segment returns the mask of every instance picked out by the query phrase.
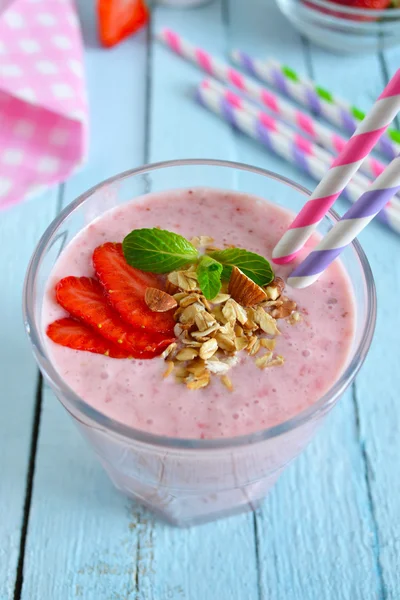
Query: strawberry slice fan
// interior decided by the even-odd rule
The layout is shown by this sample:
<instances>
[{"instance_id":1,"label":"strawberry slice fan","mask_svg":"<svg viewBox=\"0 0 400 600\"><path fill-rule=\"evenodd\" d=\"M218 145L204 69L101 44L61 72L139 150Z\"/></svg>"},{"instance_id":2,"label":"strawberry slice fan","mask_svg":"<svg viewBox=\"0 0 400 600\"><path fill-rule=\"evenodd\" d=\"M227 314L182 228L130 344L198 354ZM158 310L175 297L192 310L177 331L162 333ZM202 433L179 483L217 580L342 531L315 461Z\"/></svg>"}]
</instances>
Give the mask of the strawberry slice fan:
<instances>
[{"instance_id":1,"label":"strawberry slice fan","mask_svg":"<svg viewBox=\"0 0 400 600\"><path fill-rule=\"evenodd\" d=\"M71 318L62 318L48 325L47 334L55 343L77 350L86 351L101 354L118 359L131 357L129 352L111 343L83 324Z\"/></svg>"},{"instance_id":2,"label":"strawberry slice fan","mask_svg":"<svg viewBox=\"0 0 400 600\"><path fill-rule=\"evenodd\" d=\"M150 311L145 302L145 290L150 287L160 289L164 288L161 278L154 274L143 272L128 265L123 254L122 244L114 244L109 242L95 249L93 256L93 264L97 276L106 291L107 297L110 303L126 322L137 328L144 328L150 331L172 334L175 323L172 312L158 313Z\"/></svg>"},{"instance_id":3,"label":"strawberry slice fan","mask_svg":"<svg viewBox=\"0 0 400 600\"><path fill-rule=\"evenodd\" d=\"M87 108L86 89L83 68L83 52L80 28L73 0L41 0L40 4L27 0L8 0L5 7L0 1L0 120L2 124L0 131L0 153L2 157L2 167L0 177L0 208L5 208L17 203L26 197L34 195L46 187L64 181L83 163L87 148Z\"/></svg>"},{"instance_id":4,"label":"strawberry slice fan","mask_svg":"<svg viewBox=\"0 0 400 600\"><path fill-rule=\"evenodd\" d=\"M56 284L55 292L57 301L70 315L51 324L47 328L47 336L56 343L73 349L103 354L112 358L152 358L162 353L165 348L174 341L173 329L174 325L173 310L163 313L155 313L149 309L144 300L146 291L149 287L163 289L163 280L156 275L142 272L128 265L124 257L121 244L106 243L94 250L93 263L99 280L93 278L69 276L62 279Z\"/></svg>"}]
</instances>

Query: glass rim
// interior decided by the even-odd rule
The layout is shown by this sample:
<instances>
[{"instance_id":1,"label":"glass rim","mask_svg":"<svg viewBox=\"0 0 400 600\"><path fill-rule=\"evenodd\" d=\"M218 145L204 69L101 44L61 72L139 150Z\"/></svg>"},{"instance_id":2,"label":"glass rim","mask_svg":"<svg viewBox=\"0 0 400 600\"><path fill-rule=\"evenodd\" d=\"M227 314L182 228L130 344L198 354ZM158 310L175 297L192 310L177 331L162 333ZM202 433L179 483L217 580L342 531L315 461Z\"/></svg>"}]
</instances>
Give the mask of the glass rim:
<instances>
[{"instance_id":1,"label":"glass rim","mask_svg":"<svg viewBox=\"0 0 400 600\"><path fill-rule=\"evenodd\" d=\"M330 0L307 0L308 3L312 5L327 9L330 11L340 11L341 14L352 16L374 16L374 18L387 17L391 16L391 18L396 17L400 17L400 8L381 9L365 8L360 8L343 5ZM340 19L340 17L332 14L328 15Z\"/></svg>"},{"instance_id":2,"label":"glass rim","mask_svg":"<svg viewBox=\"0 0 400 600\"><path fill-rule=\"evenodd\" d=\"M142 443L175 449L227 449L256 443L276 437L299 427L330 408L352 382L364 362L374 334L376 318L376 293L373 275L367 258L359 242L355 240L351 245L357 254L366 284L367 317L365 326L353 357L339 378L323 396L306 409L281 423L249 434L227 438L205 439L168 437L133 428L107 416L87 403L74 392L63 379L52 364L40 335L40 326L34 314L34 301L36 297L36 281L37 273L54 234L65 219L102 187L131 177L166 168L189 166L205 166L231 168L256 174L286 185L306 196L310 196L310 190L283 176L268 170L238 162L213 159L176 159L149 164L122 172L98 183L66 206L50 224L41 237L34 251L28 266L23 288L23 317L26 331L32 346L35 357L44 376L54 391L59 392L75 410L81 413L100 428L110 431L117 435ZM335 222L339 220L339 215L330 208L328 215ZM59 399L65 408L76 418L75 412L71 412L70 407Z\"/></svg>"}]
</instances>

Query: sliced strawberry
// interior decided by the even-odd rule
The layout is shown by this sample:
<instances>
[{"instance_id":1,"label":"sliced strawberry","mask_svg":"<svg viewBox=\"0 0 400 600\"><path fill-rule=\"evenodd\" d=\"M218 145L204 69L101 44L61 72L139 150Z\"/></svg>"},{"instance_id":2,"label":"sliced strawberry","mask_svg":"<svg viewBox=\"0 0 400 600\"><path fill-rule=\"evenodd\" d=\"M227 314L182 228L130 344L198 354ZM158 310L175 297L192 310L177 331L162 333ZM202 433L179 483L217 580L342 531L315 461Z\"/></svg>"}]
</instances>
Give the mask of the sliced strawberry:
<instances>
[{"instance_id":1,"label":"sliced strawberry","mask_svg":"<svg viewBox=\"0 0 400 600\"><path fill-rule=\"evenodd\" d=\"M49 325L46 332L49 338L57 344L77 350L101 354L114 358L128 358L131 356L129 352L111 343L107 340L99 335L89 327L72 318L68 317L55 321Z\"/></svg>"},{"instance_id":2,"label":"sliced strawberry","mask_svg":"<svg viewBox=\"0 0 400 600\"><path fill-rule=\"evenodd\" d=\"M71 276L63 279L56 285L56 296L58 303L74 317L97 330L98 334L127 351L135 358L151 358L159 354L173 341L172 337L167 337L162 334L137 330L122 321L120 317L108 303L101 284L94 279L86 277L77 277Z\"/></svg>"},{"instance_id":3,"label":"sliced strawberry","mask_svg":"<svg viewBox=\"0 0 400 600\"><path fill-rule=\"evenodd\" d=\"M150 310L144 300L146 289L152 287L160 289L164 288L162 280L159 276L141 271L128 265L122 251L122 244L116 244L108 242L96 248L93 254L93 264L98 278L105 288L109 302L125 321L136 327L140 327L150 331L172 333L174 326L173 310L163 313L157 313Z\"/></svg>"}]
</instances>

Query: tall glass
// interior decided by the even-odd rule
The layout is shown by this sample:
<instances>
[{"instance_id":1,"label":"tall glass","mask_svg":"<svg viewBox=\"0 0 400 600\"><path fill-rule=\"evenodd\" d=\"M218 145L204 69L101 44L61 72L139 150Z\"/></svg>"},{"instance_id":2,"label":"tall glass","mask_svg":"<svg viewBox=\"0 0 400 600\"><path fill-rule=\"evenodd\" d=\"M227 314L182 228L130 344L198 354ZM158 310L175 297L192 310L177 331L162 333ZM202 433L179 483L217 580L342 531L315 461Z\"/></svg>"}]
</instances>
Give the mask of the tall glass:
<instances>
[{"instance_id":1,"label":"tall glass","mask_svg":"<svg viewBox=\"0 0 400 600\"><path fill-rule=\"evenodd\" d=\"M52 268L62 250L80 230L107 210L150 192L202 186L245 192L273 202L297 212L309 194L307 190L290 181L271 172L242 164L223 161L190 159L149 165L120 174L96 186L67 206L48 228L39 242L29 265L24 288L24 318L34 354L41 370L57 397L73 418L81 432L93 448L116 487L176 525L184 526L256 507L291 460L302 451L327 413L350 384L364 361L372 339L376 316L376 301L373 277L365 255L357 241L342 254L342 260L351 280L357 307L355 339L345 370L327 393L307 409L279 425L248 435L228 439L202 440L171 438L136 430L106 416L89 405L73 392L57 372L48 354L41 325L41 314L44 289ZM318 227L321 234L325 234L339 217L331 210Z\"/></svg>"}]
</instances>

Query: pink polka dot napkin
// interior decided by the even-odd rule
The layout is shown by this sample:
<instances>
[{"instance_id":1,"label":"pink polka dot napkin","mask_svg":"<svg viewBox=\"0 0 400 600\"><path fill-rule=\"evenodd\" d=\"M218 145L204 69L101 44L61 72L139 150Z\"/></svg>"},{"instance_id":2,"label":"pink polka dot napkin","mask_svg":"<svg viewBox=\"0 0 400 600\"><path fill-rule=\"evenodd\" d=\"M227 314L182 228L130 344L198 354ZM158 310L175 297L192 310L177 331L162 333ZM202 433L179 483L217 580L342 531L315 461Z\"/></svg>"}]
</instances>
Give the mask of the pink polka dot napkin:
<instances>
[{"instance_id":1,"label":"pink polka dot napkin","mask_svg":"<svg viewBox=\"0 0 400 600\"><path fill-rule=\"evenodd\" d=\"M28 196L38 193L43 187L55 184L66 179L83 161L86 154L87 134L87 106L85 82L83 68L83 51L79 24L72 0L7 0L6 7L0 15L0 208L11 206Z\"/></svg>"}]
</instances>

